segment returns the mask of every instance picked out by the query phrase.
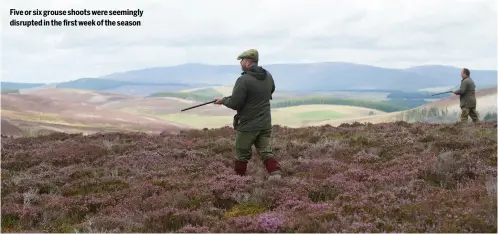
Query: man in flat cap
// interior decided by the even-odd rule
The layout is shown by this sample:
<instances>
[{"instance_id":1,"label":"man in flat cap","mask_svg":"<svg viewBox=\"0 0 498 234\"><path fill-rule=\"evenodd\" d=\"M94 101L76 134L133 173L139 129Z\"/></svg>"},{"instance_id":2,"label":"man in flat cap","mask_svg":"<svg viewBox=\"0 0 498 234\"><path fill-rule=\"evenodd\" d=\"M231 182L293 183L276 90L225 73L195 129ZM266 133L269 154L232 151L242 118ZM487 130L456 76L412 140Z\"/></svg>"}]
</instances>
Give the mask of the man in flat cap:
<instances>
[{"instance_id":1,"label":"man in flat cap","mask_svg":"<svg viewBox=\"0 0 498 234\"><path fill-rule=\"evenodd\" d=\"M460 96L460 107L462 111L461 114L461 122L466 123L468 120L469 115L474 123L479 122L479 118L478 114L476 110L476 104L475 85L474 81L470 77L470 72L468 68L463 68L461 72L461 82L460 89L452 92L453 93Z\"/></svg>"},{"instance_id":2,"label":"man in flat cap","mask_svg":"<svg viewBox=\"0 0 498 234\"><path fill-rule=\"evenodd\" d=\"M236 131L236 158L234 168L236 173L241 176L245 175L247 168L247 164L252 156L252 145L254 144L268 173L270 174L270 179L279 179L281 176L279 163L275 158L271 146L271 139L272 127L270 103L275 88L275 84L271 74L266 70L258 65L259 55L257 50L253 49L249 49L238 56L242 71L241 75L237 80L234 86L231 97L225 97L221 99L216 99L215 104L222 104L227 107L237 111L237 113L234 117L233 126Z\"/></svg>"}]
</instances>

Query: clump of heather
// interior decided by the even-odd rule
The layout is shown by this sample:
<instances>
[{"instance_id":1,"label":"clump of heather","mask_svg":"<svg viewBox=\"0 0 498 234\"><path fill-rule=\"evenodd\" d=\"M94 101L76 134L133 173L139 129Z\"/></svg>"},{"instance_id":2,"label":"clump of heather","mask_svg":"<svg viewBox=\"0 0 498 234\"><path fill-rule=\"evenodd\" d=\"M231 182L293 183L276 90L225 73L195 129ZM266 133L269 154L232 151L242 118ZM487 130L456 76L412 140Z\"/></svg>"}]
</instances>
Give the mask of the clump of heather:
<instances>
[{"instance_id":1,"label":"clump of heather","mask_svg":"<svg viewBox=\"0 0 498 234\"><path fill-rule=\"evenodd\" d=\"M255 150L245 177L238 176L233 172L234 148L234 129L227 127L216 129L190 130L175 134L150 135L139 133L102 133L90 135L57 133L38 137L2 138L1 191L2 206L1 223L2 232L170 232L193 233L220 232L257 232L261 233L304 232L497 232L497 181L497 150L496 127L486 124L446 125L398 122L379 124L344 124L338 127L326 126L293 129L279 126L274 127L273 147L284 171L280 181L269 181L259 156Z\"/></svg>"}]
</instances>

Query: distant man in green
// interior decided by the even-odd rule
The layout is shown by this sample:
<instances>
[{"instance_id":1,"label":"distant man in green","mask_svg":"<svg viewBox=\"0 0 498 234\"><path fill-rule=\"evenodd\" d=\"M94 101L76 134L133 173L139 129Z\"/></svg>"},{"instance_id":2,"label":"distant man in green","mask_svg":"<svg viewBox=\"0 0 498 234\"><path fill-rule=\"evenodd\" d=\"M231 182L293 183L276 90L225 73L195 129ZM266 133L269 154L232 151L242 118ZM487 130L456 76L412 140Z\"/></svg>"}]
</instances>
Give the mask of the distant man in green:
<instances>
[{"instance_id":1,"label":"distant man in green","mask_svg":"<svg viewBox=\"0 0 498 234\"><path fill-rule=\"evenodd\" d=\"M463 68L461 74L462 79L461 82L460 89L452 92L453 93L460 96L460 107L462 111L461 114L461 122L467 122L469 115L474 123L479 122L478 115L476 109L476 105L475 86L474 82L470 77L470 72L467 68Z\"/></svg>"},{"instance_id":2,"label":"distant man in green","mask_svg":"<svg viewBox=\"0 0 498 234\"><path fill-rule=\"evenodd\" d=\"M237 80L234 86L231 97L217 98L214 104L222 104L227 107L237 111L233 121L233 126L236 131L236 158L234 168L236 173L241 176L246 174L247 164L252 156L252 145L254 144L256 149L260 156L267 171L270 175L270 179L278 179L281 177L280 172L281 168L278 162L275 158L271 146L272 123L271 118L270 100L275 89L275 84L272 75L266 70L258 65L259 56L258 51L254 49L250 49L240 54L237 59L240 61L242 71L241 75Z\"/></svg>"}]
</instances>

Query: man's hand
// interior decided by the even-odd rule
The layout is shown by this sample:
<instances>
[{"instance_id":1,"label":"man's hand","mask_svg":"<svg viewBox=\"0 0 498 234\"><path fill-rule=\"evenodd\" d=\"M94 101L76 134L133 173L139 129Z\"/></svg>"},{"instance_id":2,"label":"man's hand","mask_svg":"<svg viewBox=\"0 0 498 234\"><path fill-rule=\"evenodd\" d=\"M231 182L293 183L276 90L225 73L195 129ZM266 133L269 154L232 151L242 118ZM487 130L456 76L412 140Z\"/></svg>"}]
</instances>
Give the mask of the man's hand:
<instances>
[{"instance_id":1,"label":"man's hand","mask_svg":"<svg viewBox=\"0 0 498 234\"><path fill-rule=\"evenodd\" d=\"M455 94L456 95L457 95L456 91L451 91L451 93Z\"/></svg>"},{"instance_id":2,"label":"man's hand","mask_svg":"<svg viewBox=\"0 0 498 234\"><path fill-rule=\"evenodd\" d=\"M214 105L215 104L219 105L223 103L222 102L223 99L222 98L219 98L215 99Z\"/></svg>"}]
</instances>

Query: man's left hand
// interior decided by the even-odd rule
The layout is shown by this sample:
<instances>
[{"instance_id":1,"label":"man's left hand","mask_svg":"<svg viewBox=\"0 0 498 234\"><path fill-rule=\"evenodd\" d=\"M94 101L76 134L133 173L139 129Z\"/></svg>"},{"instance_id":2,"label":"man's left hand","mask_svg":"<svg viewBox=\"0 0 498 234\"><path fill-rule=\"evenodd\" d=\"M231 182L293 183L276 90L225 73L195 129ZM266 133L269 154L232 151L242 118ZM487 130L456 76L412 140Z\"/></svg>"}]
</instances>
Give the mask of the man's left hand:
<instances>
[{"instance_id":1,"label":"man's left hand","mask_svg":"<svg viewBox=\"0 0 498 234\"><path fill-rule=\"evenodd\" d=\"M222 104L223 100L222 98L219 98L215 99L215 100L214 104L218 104L218 105Z\"/></svg>"}]
</instances>

